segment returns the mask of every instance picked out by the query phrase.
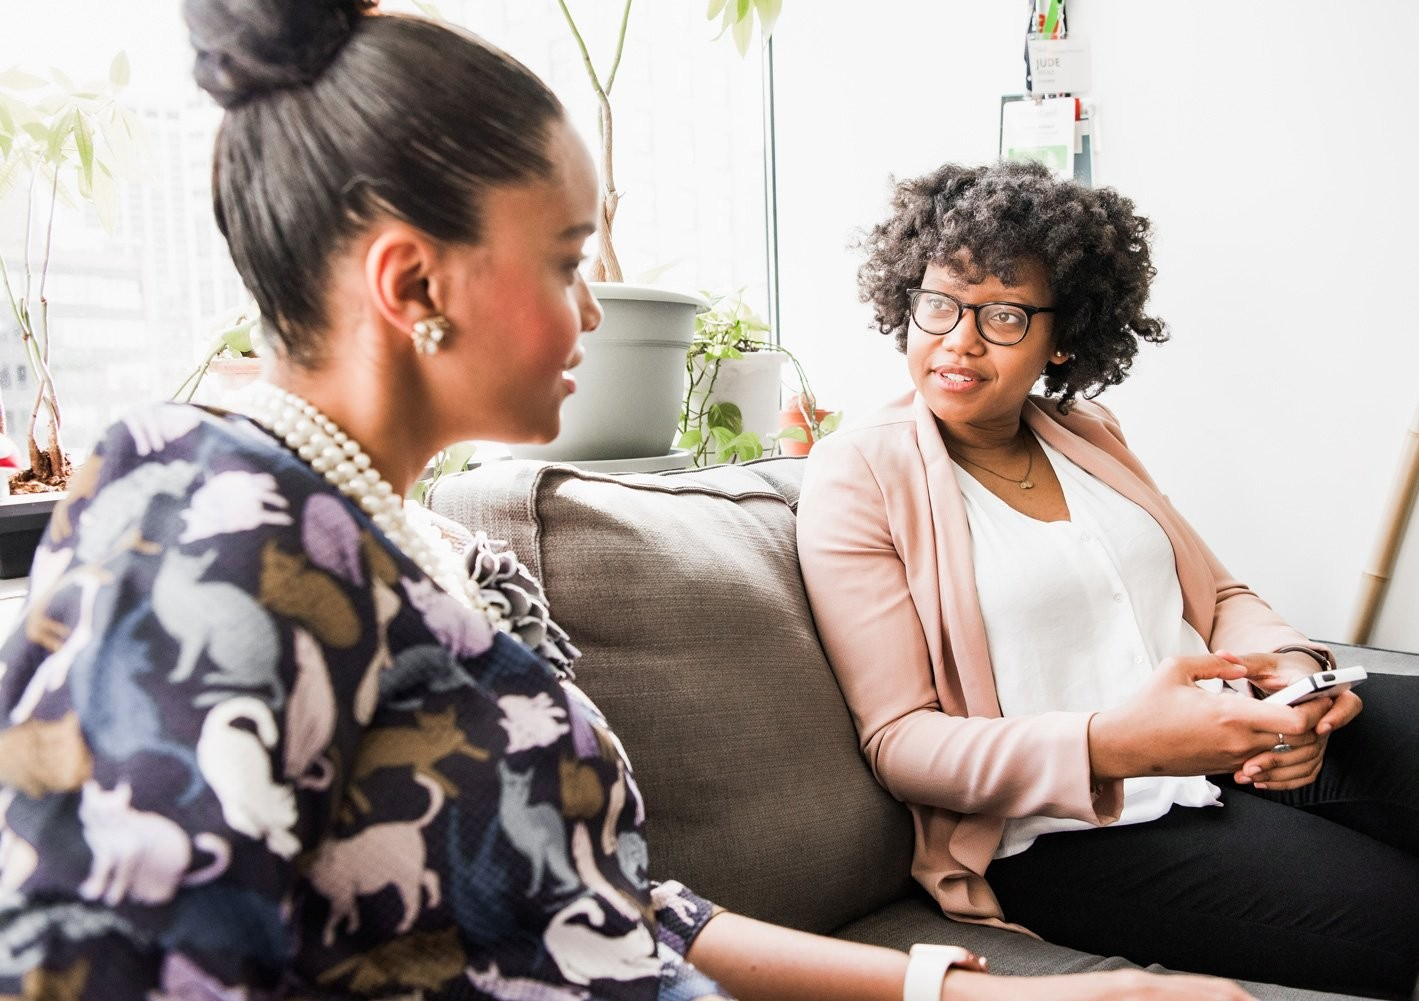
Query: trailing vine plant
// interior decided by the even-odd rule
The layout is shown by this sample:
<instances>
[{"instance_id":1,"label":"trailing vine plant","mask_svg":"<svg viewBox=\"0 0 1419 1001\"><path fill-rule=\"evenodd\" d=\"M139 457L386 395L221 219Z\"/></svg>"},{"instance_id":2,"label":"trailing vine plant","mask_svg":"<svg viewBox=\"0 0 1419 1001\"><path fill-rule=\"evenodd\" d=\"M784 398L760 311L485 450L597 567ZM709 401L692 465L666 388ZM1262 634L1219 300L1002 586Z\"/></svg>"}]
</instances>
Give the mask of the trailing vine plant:
<instances>
[{"instance_id":1,"label":"trailing vine plant","mask_svg":"<svg viewBox=\"0 0 1419 1001\"><path fill-rule=\"evenodd\" d=\"M766 339L771 327L744 302L742 289L732 296L701 293L711 301L711 308L696 316L694 337L686 357L686 386L681 409L677 447L690 450L694 466L758 459L779 439L814 441L835 429L841 415L832 413L819 421L815 401L801 362L791 351ZM776 351L786 355L794 368L799 389L794 398L808 429L794 427L769 436L767 441L755 431L744 427L742 410L735 402L714 399L714 388L724 362L758 351Z\"/></svg>"}]
</instances>

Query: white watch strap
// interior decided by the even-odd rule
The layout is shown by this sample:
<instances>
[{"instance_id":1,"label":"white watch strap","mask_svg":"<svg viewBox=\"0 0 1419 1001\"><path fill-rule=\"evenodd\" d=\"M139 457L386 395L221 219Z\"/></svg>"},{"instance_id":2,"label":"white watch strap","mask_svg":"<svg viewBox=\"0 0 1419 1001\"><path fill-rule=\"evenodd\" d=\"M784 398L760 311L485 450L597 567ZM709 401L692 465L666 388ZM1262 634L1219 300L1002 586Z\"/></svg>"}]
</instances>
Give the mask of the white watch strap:
<instances>
[{"instance_id":1,"label":"white watch strap","mask_svg":"<svg viewBox=\"0 0 1419 1001\"><path fill-rule=\"evenodd\" d=\"M940 1001L944 977L952 966L959 964L976 968L977 962L976 957L966 949L954 946L919 943L911 947L908 966L903 988L903 1001Z\"/></svg>"}]
</instances>

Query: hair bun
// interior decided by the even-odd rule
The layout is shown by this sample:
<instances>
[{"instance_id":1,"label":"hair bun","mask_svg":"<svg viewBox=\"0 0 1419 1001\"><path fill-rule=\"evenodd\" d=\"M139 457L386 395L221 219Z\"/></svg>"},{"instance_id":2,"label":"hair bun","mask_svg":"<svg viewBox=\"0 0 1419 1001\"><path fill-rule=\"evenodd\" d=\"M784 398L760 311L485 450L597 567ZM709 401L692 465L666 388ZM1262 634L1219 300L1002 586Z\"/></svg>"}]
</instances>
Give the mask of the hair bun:
<instances>
[{"instance_id":1,"label":"hair bun","mask_svg":"<svg viewBox=\"0 0 1419 1001\"><path fill-rule=\"evenodd\" d=\"M264 93L311 82L319 76L351 34L358 18L376 5L377 0L184 0L184 11L196 55L194 74L197 83L223 108L232 108Z\"/></svg>"}]
</instances>

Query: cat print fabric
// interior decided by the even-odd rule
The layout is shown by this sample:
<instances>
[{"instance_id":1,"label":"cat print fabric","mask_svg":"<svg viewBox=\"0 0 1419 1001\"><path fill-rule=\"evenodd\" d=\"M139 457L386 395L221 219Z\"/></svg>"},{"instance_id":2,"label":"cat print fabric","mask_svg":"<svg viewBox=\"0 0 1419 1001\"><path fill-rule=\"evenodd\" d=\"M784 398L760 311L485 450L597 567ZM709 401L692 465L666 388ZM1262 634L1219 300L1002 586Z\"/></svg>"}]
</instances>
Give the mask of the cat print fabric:
<instances>
[{"instance_id":1,"label":"cat print fabric","mask_svg":"<svg viewBox=\"0 0 1419 1001\"><path fill-rule=\"evenodd\" d=\"M32 570L30 596L15 631L0 648L0 995L50 999L483 998L524 1001L719 999L721 990L682 959L713 907L676 883L649 883L642 802L618 739L569 675L576 650L548 616L540 587L512 555L478 537L469 563L486 596L506 614L502 630L439 589L350 503L259 427L238 416L167 403L135 414L110 430L55 513Z\"/></svg>"}]
</instances>

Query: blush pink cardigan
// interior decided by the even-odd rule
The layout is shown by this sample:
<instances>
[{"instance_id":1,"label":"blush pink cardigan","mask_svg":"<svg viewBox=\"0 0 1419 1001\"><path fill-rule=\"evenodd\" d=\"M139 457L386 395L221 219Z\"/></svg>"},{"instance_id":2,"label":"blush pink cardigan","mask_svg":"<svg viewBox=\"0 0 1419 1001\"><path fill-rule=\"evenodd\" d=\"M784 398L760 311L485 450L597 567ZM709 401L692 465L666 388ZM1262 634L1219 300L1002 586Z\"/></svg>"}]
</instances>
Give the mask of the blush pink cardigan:
<instances>
[{"instance_id":1,"label":"blush pink cardigan","mask_svg":"<svg viewBox=\"0 0 1419 1001\"><path fill-rule=\"evenodd\" d=\"M1087 741L1089 713L1061 712L1001 718L975 585L967 518L949 458L929 407L913 392L873 416L814 445L805 473L799 509L798 539L802 571L818 630L856 724L863 752L879 782L910 807L915 823L914 876L954 919L1009 926L983 876L1001 839L1004 818L1044 814L1106 825L1117 819L1122 805L1122 782L1092 786ZM1041 439L1151 514L1172 541L1186 619L1212 648L1245 652L1311 644L1242 583L1233 579L1161 493L1127 445L1111 412L1083 400L1062 416L1049 401L1033 398L1025 404L1023 420Z\"/></svg>"}]
</instances>

